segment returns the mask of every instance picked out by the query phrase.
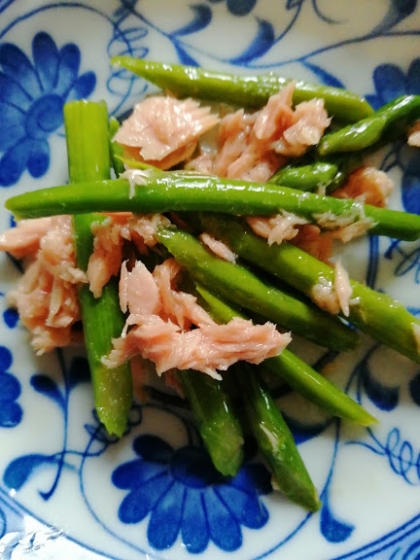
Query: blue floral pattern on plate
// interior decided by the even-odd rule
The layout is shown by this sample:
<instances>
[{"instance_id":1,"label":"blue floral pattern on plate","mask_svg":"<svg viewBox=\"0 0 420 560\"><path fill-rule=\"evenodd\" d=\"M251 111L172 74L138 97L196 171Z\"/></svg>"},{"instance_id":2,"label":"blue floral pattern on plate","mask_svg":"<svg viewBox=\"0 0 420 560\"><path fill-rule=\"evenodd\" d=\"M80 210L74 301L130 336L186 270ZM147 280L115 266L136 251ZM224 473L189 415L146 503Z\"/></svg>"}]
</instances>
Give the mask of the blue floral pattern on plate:
<instances>
[{"instance_id":1,"label":"blue floral pattern on plate","mask_svg":"<svg viewBox=\"0 0 420 560\"><path fill-rule=\"evenodd\" d=\"M76 44L69 43L58 49L50 34L40 32L35 35L32 44L33 64L23 51L13 43L0 43L0 120L3 130L0 140L0 151L3 155L0 160L0 186L8 187L18 182L25 168L33 178L40 178L48 171L50 160L50 150L48 138L63 125L62 109L65 102L72 99L80 99L89 97L95 88L96 77L93 71L86 72L79 76L81 57L80 51Z\"/></svg>"},{"instance_id":2,"label":"blue floral pattern on plate","mask_svg":"<svg viewBox=\"0 0 420 560\"><path fill-rule=\"evenodd\" d=\"M0 345L0 428L12 428L18 425L21 421L23 412L18 400L21 393L21 386L19 381L8 371L12 364L13 357L9 349Z\"/></svg>"},{"instance_id":3,"label":"blue floral pattern on plate","mask_svg":"<svg viewBox=\"0 0 420 560\"><path fill-rule=\"evenodd\" d=\"M252 11L256 4L258 0L226 0L226 4L229 12L233 15L237 16L241 16L248 15ZM208 0L209 2L214 4L219 3L225 0Z\"/></svg>"},{"instance_id":4,"label":"blue floral pattern on plate","mask_svg":"<svg viewBox=\"0 0 420 560\"><path fill-rule=\"evenodd\" d=\"M255 529L263 527L268 519L267 509L258 498L258 486L265 493L271 490L268 472L259 464L248 464L231 480L225 479L214 469L210 457L199 447L187 446L174 451L163 439L150 435L136 437L133 443L133 449L140 458L121 465L113 472L112 481L115 487L129 491L119 507L119 518L124 523L139 523L151 514L148 526L148 539L154 548L161 550L173 546L180 531L185 548L192 553L203 553L211 539L221 550L230 551L238 550L242 543L241 525Z\"/></svg>"},{"instance_id":5,"label":"blue floral pattern on plate","mask_svg":"<svg viewBox=\"0 0 420 560\"><path fill-rule=\"evenodd\" d=\"M291 558L387 558L395 560L417 558L420 550L420 512L415 492L420 486L419 468L420 440L410 421L420 407L419 368L366 343L359 354L341 363L339 383L383 421L381 427L358 431L330 418L301 416L290 394L279 397L310 471L318 456L323 458L313 474L324 504L319 514L312 516L294 508L272 491L267 470L253 455L232 480L221 477L214 470L195 429L179 401L161 393L154 405L134 405L126 436L119 442L105 434L93 413L85 358L77 352L59 352L38 362L31 354L17 317L3 298L0 355L0 444L10 451L0 458L0 550L6 559L21 548L27 558L41 548L61 546L57 558L200 558L286 557ZM172 18L170 3L132 0L60 2L0 0L0 187L1 203L15 189L33 188L48 171L52 184L66 181L64 156L54 149L62 137L62 106L68 99L105 98L119 115L149 87L129 74L104 64L108 56L123 54L229 68L245 67L250 71L278 70L284 74L359 91L377 108L399 94L420 94L420 11L417 0L378 1L375 11L360 4L295 0L273 3L269 12L263 0L204 0L179 2ZM382 289L382 279L393 277L412 312L420 313L416 291L420 278L420 246L371 238L366 271L358 270L369 284ZM420 165L417 152L398 141L386 150L379 164L402 184L395 203L419 214ZM20 264L5 258L0 288L2 297L12 285ZM381 518L383 486L400 507ZM316 360L317 368L330 367L341 357L328 353ZM373 483L378 471L384 482L378 490ZM401 382L394 380L392 369L405 374ZM2 212L4 227L9 226L9 216ZM208 40L210 36L223 36L224 41ZM233 36L226 37L226 21ZM92 40L98 53L92 57Z\"/></svg>"},{"instance_id":6,"label":"blue floral pattern on plate","mask_svg":"<svg viewBox=\"0 0 420 560\"><path fill-rule=\"evenodd\" d=\"M376 91L376 95L368 95L367 98L374 108L378 108L395 98L404 95L420 95L420 58L416 58L411 63L406 74L400 66L393 64L384 64L377 67L373 74L373 78ZM410 148L402 143L398 143L393 154L396 160L392 161L390 155L386 165L387 170L391 169L393 165L397 165L402 168L403 172L402 185L402 198L404 207L407 212L420 213L420 205L419 201L420 187L420 165L418 155L416 150Z\"/></svg>"}]
</instances>

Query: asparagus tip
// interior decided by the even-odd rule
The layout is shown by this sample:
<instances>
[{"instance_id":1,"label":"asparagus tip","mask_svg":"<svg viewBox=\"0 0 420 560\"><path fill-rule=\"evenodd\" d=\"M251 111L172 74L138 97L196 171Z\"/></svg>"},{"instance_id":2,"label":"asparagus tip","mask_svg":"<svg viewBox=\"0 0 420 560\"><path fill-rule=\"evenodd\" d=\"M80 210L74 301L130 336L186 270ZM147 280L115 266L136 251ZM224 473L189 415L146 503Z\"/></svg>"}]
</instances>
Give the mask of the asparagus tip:
<instances>
[{"instance_id":1,"label":"asparagus tip","mask_svg":"<svg viewBox=\"0 0 420 560\"><path fill-rule=\"evenodd\" d=\"M381 424L379 420L364 409L363 408L364 413L364 417L360 419L358 423L364 427L368 427L377 425Z\"/></svg>"},{"instance_id":2,"label":"asparagus tip","mask_svg":"<svg viewBox=\"0 0 420 560\"><path fill-rule=\"evenodd\" d=\"M134 61L133 57L126 55L119 55L112 57L110 60L110 65L113 66L123 67L127 68L127 64L128 65Z\"/></svg>"},{"instance_id":3,"label":"asparagus tip","mask_svg":"<svg viewBox=\"0 0 420 560\"><path fill-rule=\"evenodd\" d=\"M309 492L301 495L297 494L293 496L284 493L282 489L274 475L272 475L271 480L271 485L274 491L284 495L298 505L303 507L310 512L313 513L317 512L322 506L322 502L319 497L318 492L313 488L313 492Z\"/></svg>"},{"instance_id":4,"label":"asparagus tip","mask_svg":"<svg viewBox=\"0 0 420 560\"><path fill-rule=\"evenodd\" d=\"M122 62L123 56L115 56L110 59L110 65L113 66L121 66L122 64Z\"/></svg>"},{"instance_id":5,"label":"asparagus tip","mask_svg":"<svg viewBox=\"0 0 420 560\"><path fill-rule=\"evenodd\" d=\"M8 199L7 199L4 204L5 208L11 212L13 216L13 217L16 221L22 218L22 217L19 213L19 212L15 207L14 201L16 197L12 197Z\"/></svg>"}]
</instances>

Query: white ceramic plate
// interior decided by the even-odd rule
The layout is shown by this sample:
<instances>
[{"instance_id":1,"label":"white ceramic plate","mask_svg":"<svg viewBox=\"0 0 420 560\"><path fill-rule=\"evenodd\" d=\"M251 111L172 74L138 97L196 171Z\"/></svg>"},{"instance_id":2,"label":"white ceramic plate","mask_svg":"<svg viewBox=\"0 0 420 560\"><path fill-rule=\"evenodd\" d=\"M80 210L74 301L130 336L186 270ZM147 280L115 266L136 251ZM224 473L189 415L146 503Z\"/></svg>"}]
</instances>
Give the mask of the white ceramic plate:
<instances>
[{"instance_id":1,"label":"white ceramic plate","mask_svg":"<svg viewBox=\"0 0 420 560\"><path fill-rule=\"evenodd\" d=\"M59 352L37 359L31 351L16 314L7 307L5 296L20 273L17 264L2 254L0 280L2 309L0 335L0 558L144 559L227 558L347 559L380 558L399 560L420 557L420 367L367 340L356 355L337 358L329 375L382 421L374 430L356 428L324 417L292 396L283 397L282 405L291 421L303 456L324 502L320 512L311 516L271 491L267 470L257 460L247 462L235 480L217 480L208 462L189 417L166 403L133 408L129 432L120 443L107 437L95 419L85 358L76 352ZM120 54L247 72L275 70L284 75L345 87L366 96L376 107L401 93L420 93L420 10L416 0L173 0L84 0L78 1L0 0L0 204L12 194L64 182L67 176L61 107L70 98L106 99L112 114L121 116L147 89L146 83L108 65L109 56ZM400 299L414 313L419 314L420 244L398 243L384 237L349 246L343 259L353 276ZM398 186L392 198L393 207L420 213L420 157L414 151L395 143L376 162L392 176ZM1 209L0 230L10 227L10 214ZM307 351L306 358L313 363L317 356Z\"/></svg>"}]
</instances>

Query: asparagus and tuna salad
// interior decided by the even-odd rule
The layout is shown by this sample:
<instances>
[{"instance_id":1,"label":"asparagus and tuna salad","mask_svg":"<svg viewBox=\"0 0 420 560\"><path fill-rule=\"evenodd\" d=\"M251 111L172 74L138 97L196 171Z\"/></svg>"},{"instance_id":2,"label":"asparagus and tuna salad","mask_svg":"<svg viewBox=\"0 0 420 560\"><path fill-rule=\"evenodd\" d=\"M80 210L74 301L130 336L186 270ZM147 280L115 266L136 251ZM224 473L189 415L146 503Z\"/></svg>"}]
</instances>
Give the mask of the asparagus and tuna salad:
<instances>
[{"instance_id":1,"label":"asparagus and tuna salad","mask_svg":"<svg viewBox=\"0 0 420 560\"><path fill-rule=\"evenodd\" d=\"M363 98L344 90L268 75L240 76L119 56L111 61L151 82L161 90L139 101L125 120L110 119L105 102L71 101L63 107L70 183L12 197L6 203L18 224L0 236L0 249L24 261L24 273L8 297L29 333L34 351L39 355L59 347L85 343L98 418L110 434L123 436L133 399L133 384L138 387L150 367L188 402L215 468L224 476L234 476L244 460L244 430L252 433L280 491L312 512L320 508L319 498L287 425L265 381L274 376L330 414L368 427L377 421L367 411L288 348L294 335L338 352L353 351L358 345L361 331L416 362L420 362L420 322L397 301L350 278L335 251L336 246L363 235L382 235L410 241L420 238L420 216L386 208L393 183L384 172L368 165L367 158L395 139L406 139L411 146L420 147L420 95L401 96L375 112Z\"/></svg>"}]
</instances>

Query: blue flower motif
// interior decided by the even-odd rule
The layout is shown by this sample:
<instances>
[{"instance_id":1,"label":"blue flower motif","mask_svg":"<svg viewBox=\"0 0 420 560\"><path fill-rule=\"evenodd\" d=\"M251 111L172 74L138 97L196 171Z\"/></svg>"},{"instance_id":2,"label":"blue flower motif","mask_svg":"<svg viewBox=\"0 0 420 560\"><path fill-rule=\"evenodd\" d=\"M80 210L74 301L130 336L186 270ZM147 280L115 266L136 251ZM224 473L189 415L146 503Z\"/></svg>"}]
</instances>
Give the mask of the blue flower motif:
<instances>
[{"instance_id":1,"label":"blue flower motif","mask_svg":"<svg viewBox=\"0 0 420 560\"><path fill-rule=\"evenodd\" d=\"M376 109L398 97L404 95L420 94L420 58L416 58L411 63L406 74L400 67L394 64L383 64L376 67L373 74L373 80L376 92L375 94L365 96L372 106ZM388 170L397 165L403 170L402 187L402 200L405 211L420 214L420 160L418 156L418 149L411 148L405 143L394 143L393 152L386 168Z\"/></svg>"},{"instance_id":2,"label":"blue flower motif","mask_svg":"<svg viewBox=\"0 0 420 560\"><path fill-rule=\"evenodd\" d=\"M9 428L14 427L20 423L23 413L21 406L16 401L20 395L21 391L21 387L19 381L11 374L7 372L13 362L11 353L5 346L0 346L0 427Z\"/></svg>"},{"instance_id":3,"label":"blue flower motif","mask_svg":"<svg viewBox=\"0 0 420 560\"><path fill-rule=\"evenodd\" d=\"M227 7L229 12L233 15L238 16L244 16L249 14L253 9L257 3L257 0L226 0ZM225 0L207 0L213 4L219 3Z\"/></svg>"},{"instance_id":4,"label":"blue flower motif","mask_svg":"<svg viewBox=\"0 0 420 560\"><path fill-rule=\"evenodd\" d=\"M20 48L11 43L0 44L0 119L2 126L2 133L0 137L0 186L7 187L16 183L26 168L32 177L37 178L42 177L48 170L50 161L49 136L63 125L63 106L66 101L89 97L97 83L94 72L87 72L79 76L81 57L79 48L71 43L65 45L59 50L50 35L42 31L35 35L32 44L33 64Z\"/></svg>"},{"instance_id":5,"label":"blue flower motif","mask_svg":"<svg viewBox=\"0 0 420 560\"><path fill-rule=\"evenodd\" d=\"M210 540L221 549L227 551L237 550L242 544L241 525L254 529L262 528L268 520L268 512L258 495L271 491L269 471L259 464L246 464L233 479L227 479L215 470L210 458L203 448L188 446L175 450L161 438L150 435L140 435L133 441L133 448L138 458L117 467L112 476L112 482L117 488L129 491L121 503L118 513L120 521L127 524L139 523L150 514L147 533L149 542L155 549L162 550L172 546L180 534L185 548L192 553L199 553L205 550Z\"/></svg>"},{"instance_id":6,"label":"blue flower motif","mask_svg":"<svg viewBox=\"0 0 420 560\"><path fill-rule=\"evenodd\" d=\"M420 57L411 62L406 76L400 66L393 64L383 64L376 67L373 73L373 80L376 92L374 95L367 95L366 98L375 110L376 109L398 97L403 95L420 94Z\"/></svg>"}]
</instances>

